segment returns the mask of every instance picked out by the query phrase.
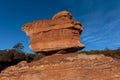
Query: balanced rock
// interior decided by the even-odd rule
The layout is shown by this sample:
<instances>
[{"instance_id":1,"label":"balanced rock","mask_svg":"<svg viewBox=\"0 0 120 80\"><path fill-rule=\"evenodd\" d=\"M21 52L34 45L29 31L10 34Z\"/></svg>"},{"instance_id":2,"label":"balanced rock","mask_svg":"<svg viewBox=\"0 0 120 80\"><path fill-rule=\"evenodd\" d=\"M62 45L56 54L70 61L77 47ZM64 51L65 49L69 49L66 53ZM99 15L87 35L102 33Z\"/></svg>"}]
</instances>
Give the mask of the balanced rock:
<instances>
[{"instance_id":1,"label":"balanced rock","mask_svg":"<svg viewBox=\"0 0 120 80\"><path fill-rule=\"evenodd\" d=\"M34 52L41 52L49 54L55 53L61 50L64 50L66 52L72 52L77 51L84 48L84 45L80 43L80 37L79 39L80 34L82 31L83 30L80 22L74 21L73 22L72 17L71 13L70 13L66 11L61 11L63 12L60 12L53 16L52 20L40 20L33 22L25 24L22 28L22 29L30 39L30 46L29 44L30 49Z\"/></svg>"}]
</instances>

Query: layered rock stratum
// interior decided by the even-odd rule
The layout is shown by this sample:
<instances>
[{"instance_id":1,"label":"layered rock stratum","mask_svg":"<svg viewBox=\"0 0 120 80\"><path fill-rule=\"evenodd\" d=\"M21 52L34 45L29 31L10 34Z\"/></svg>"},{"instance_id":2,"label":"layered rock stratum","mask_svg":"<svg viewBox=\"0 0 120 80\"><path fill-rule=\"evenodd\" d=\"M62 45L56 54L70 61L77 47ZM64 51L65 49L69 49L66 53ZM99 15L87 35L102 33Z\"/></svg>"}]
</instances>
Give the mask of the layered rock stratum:
<instances>
[{"instance_id":1,"label":"layered rock stratum","mask_svg":"<svg viewBox=\"0 0 120 80\"><path fill-rule=\"evenodd\" d=\"M119 60L116 60L110 57L107 57L103 55L91 55L71 53L72 54L56 54L49 56L47 56L45 57L40 60L34 62L28 63L24 61L14 66L12 66L2 71L0 75L0 80L120 80L120 64Z\"/></svg>"},{"instance_id":2,"label":"layered rock stratum","mask_svg":"<svg viewBox=\"0 0 120 80\"><path fill-rule=\"evenodd\" d=\"M80 35L83 29L81 23L77 21L72 20L72 14L67 11L63 11L59 12L53 16L51 20L40 20L33 22L25 24L22 28L22 29L30 39L30 46L29 44L30 49L34 52L40 52L48 54L53 54L61 50L64 50L66 53L73 52L83 49L85 47L84 45L80 43Z\"/></svg>"}]
</instances>

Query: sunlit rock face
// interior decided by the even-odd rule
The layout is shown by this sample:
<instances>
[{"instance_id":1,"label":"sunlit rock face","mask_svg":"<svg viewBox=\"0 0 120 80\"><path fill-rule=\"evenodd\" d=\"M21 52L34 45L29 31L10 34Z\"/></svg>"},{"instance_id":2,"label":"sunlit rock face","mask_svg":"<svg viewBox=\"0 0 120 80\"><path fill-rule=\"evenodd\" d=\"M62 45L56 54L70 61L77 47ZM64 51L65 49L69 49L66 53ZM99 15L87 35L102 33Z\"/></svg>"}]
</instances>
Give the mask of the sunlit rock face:
<instances>
[{"instance_id":1,"label":"sunlit rock face","mask_svg":"<svg viewBox=\"0 0 120 80\"><path fill-rule=\"evenodd\" d=\"M80 50L84 48L84 45L80 43L80 34L82 31L83 30L80 22L79 22L72 20L72 16L71 13L70 13L66 11L61 11L63 12L60 12L56 14L52 17L52 20L40 20L33 22L25 24L22 28L22 29L30 39L30 46L29 46L32 51L35 52L41 52L49 54L51 54L55 53L60 50L64 50L66 52L72 52Z\"/></svg>"},{"instance_id":2,"label":"sunlit rock face","mask_svg":"<svg viewBox=\"0 0 120 80\"><path fill-rule=\"evenodd\" d=\"M114 59L110 57L107 57L103 55L94 55L78 54L72 53L74 54L52 54L54 55L44 57L41 59L40 60L29 63L23 61L16 65L9 67L1 72L0 75L0 80L120 80L120 64L119 60Z\"/></svg>"}]
</instances>

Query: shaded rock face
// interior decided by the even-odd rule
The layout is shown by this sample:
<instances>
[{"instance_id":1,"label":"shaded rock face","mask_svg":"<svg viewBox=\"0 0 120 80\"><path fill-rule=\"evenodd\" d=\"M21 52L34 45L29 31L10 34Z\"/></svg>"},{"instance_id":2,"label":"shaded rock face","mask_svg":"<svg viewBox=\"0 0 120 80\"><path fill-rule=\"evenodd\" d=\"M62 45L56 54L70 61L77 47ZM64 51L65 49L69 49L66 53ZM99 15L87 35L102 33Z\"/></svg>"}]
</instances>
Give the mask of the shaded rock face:
<instances>
[{"instance_id":1,"label":"shaded rock face","mask_svg":"<svg viewBox=\"0 0 120 80\"><path fill-rule=\"evenodd\" d=\"M33 22L26 24L22 27L22 29L30 39L30 46L29 46L32 51L35 52L41 52L49 54L55 53L60 50L65 50L65 52L72 52L77 51L85 47L84 46L84 45L80 43L80 37L79 39L80 34L82 31L83 30L80 22L74 21L73 22L72 17L71 13L70 13L66 11L61 11L63 12L60 12L53 16L52 20L41 20Z\"/></svg>"},{"instance_id":2,"label":"shaded rock face","mask_svg":"<svg viewBox=\"0 0 120 80\"><path fill-rule=\"evenodd\" d=\"M30 63L26 63L25 61L18 64L19 65L12 66L1 72L0 76L0 80L120 80L120 65L119 61L113 59L109 57L107 57L103 55L95 55L77 54L53 54L55 55L47 56L38 61Z\"/></svg>"}]
</instances>

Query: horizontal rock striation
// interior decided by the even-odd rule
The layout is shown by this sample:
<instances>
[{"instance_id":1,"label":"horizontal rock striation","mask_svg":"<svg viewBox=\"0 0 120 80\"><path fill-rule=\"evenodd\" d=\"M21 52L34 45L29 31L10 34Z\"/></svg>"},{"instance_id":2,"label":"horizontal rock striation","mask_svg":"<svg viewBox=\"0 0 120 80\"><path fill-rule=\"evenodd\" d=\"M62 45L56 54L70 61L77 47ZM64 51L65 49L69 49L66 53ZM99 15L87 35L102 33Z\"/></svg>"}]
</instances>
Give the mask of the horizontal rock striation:
<instances>
[{"instance_id":1,"label":"horizontal rock striation","mask_svg":"<svg viewBox=\"0 0 120 80\"><path fill-rule=\"evenodd\" d=\"M82 26L80 22L74 21L72 20L72 16L69 12L65 11L61 11L63 12L60 12L53 16L52 20L41 20L33 22L26 24L22 27L22 29L30 39L30 46L29 46L32 51L35 52L41 52L49 54L54 53L60 50L65 50L65 52L72 52L77 51L84 48L84 45L80 43L80 37L79 39L80 33L81 33L83 29L82 30Z\"/></svg>"},{"instance_id":2,"label":"horizontal rock striation","mask_svg":"<svg viewBox=\"0 0 120 80\"><path fill-rule=\"evenodd\" d=\"M103 55L91 55L81 54L77 54L73 53L75 54L56 54L49 56L47 56L38 61L30 63L27 63L24 61L14 66L12 66L2 71L0 75L0 80L120 80L120 65L119 61L115 60L110 57L107 57Z\"/></svg>"}]
</instances>

